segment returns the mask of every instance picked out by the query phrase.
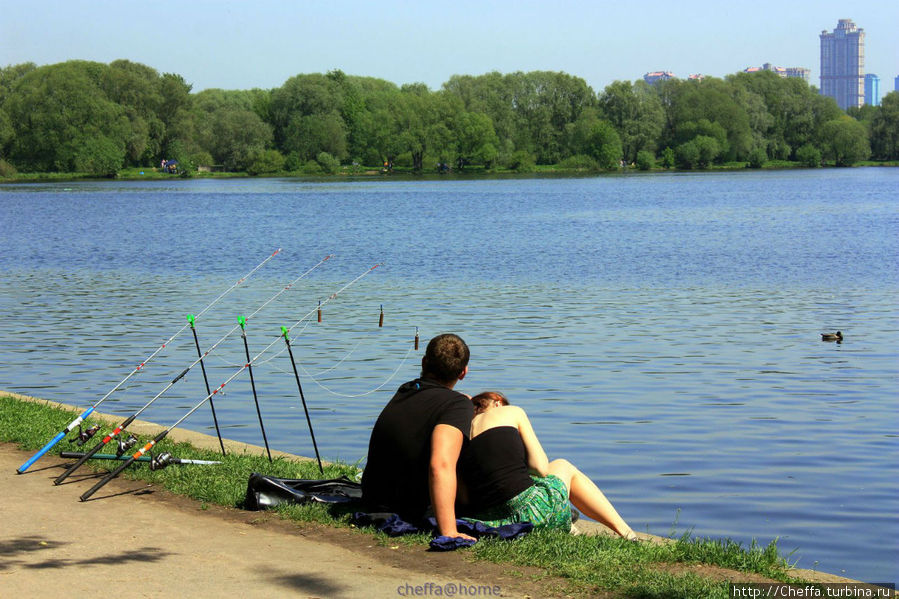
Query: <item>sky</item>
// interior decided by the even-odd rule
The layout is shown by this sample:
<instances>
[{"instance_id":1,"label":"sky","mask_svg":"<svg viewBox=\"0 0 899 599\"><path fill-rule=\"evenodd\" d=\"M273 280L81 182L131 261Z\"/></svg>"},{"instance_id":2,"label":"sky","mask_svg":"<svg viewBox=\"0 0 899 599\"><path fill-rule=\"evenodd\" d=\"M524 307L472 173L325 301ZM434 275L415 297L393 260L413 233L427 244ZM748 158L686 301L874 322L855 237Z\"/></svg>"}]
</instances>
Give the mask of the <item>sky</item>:
<instances>
[{"instance_id":1,"label":"sky","mask_svg":"<svg viewBox=\"0 0 899 599\"><path fill-rule=\"evenodd\" d=\"M421 82L436 90L454 74L477 75L492 71L562 71L583 78L597 92L614 80L637 80L648 71L667 70L682 78L697 72L718 77L767 62L783 67L800 66L812 69L810 83L820 86L819 37L822 30L833 31L839 18L850 18L866 32L866 72L880 75L882 95L892 90L899 68L899 0L756 0L749 2L694 0L569 0L393 1L365 2L358 0L156 0L149 2L138 0L0 0L0 67L29 61L42 65L77 59L105 62L126 59L183 76L198 91L209 88L242 89L279 87L293 75L342 69L347 74L381 78L399 84Z\"/></svg>"}]
</instances>

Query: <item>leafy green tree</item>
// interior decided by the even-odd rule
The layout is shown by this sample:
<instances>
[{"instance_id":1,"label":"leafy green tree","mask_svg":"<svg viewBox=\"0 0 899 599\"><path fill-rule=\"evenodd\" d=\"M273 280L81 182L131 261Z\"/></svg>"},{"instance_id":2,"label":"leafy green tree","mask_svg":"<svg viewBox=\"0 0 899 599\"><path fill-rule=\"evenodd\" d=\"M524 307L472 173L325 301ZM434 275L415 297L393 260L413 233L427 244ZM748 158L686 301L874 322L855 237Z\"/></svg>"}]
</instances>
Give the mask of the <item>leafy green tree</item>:
<instances>
[{"instance_id":1,"label":"leafy green tree","mask_svg":"<svg viewBox=\"0 0 899 599\"><path fill-rule=\"evenodd\" d=\"M766 163L768 159L765 149L761 147L758 147L750 153L749 160L749 168L759 169L763 167Z\"/></svg>"},{"instance_id":2,"label":"leafy green tree","mask_svg":"<svg viewBox=\"0 0 899 599\"><path fill-rule=\"evenodd\" d=\"M606 87L599 98L599 106L603 114L615 127L621 139L624 159L629 163L634 162L639 152L644 149L655 152L656 143L662 130L664 118L661 101L653 88L641 80L633 84L623 81L616 81Z\"/></svg>"},{"instance_id":3,"label":"leafy green tree","mask_svg":"<svg viewBox=\"0 0 899 599\"><path fill-rule=\"evenodd\" d=\"M697 121L689 121L682 124L678 130L676 140L680 143L692 140L701 135L712 138L716 141L719 153L725 153L728 147L727 133L724 127L716 122L711 122L707 119L702 118Z\"/></svg>"},{"instance_id":4,"label":"leafy green tree","mask_svg":"<svg viewBox=\"0 0 899 599\"><path fill-rule=\"evenodd\" d=\"M320 152L316 157L316 161L323 171L328 174L335 174L340 169L340 162L337 158L326 152Z\"/></svg>"},{"instance_id":5,"label":"leafy green tree","mask_svg":"<svg viewBox=\"0 0 899 599\"><path fill-rule=\"evenodd\" d=\"M326 114L296 115L286 129L283 147L288 152L296 151L304 159L311 159L321 152L326 152L340 159L347 157L347 131L343 120L336 111Z\"/></svg>"},{"instance_id":6,"label":"leafy green tree","mask_svg":"<svg viewBox=\"0 0 899 599\"><path fill-rule=\"evenodd\" d=\"M733 85L720 79L710 77L702 80L671 80L663 82L658 87L660 98L666 118L666 123L662 138L662 145L676 145L685 141L689 136L681 134L680 129L689 123L698 123L703 120L721 127L725 130L725 145L718 141L719 151L723 160L745 160L753 146L753 138L747 107L739 103L735 97ZM706 132L700 134L716 137Z\"/></svg>"},{"instance_id":7,"label":"leafy green tree","mask_svg":"<svg viewBox=\"0 0 899 599\"><path fill-rule=\"evenodd\" d=\"M460 169L469 164L482 164L489 168L492 162L496 159L498 140L489 117L485 114L466 112L462 112L453 121L452 132L455 138L455 147L457 151L456 163Z\"/></svg>"},{"instance_id":8,"label":"leafy green tree","mask_svg":"<svg viewBox=\"0 0 899 599\"><path fill-rule=\"evenodd\" d=\"M445 92L461 100L464 111L485 113L490 118L498 138L497 152L508 163L507 157L516 150L524 150L536 156L539 164L554 164L565 156L578 153L565 146L566 126L578 120L586 109L596 107L595 94L583 79L559 72L536 71L527 73L517 72L504 75L495 72L477 77L455 76L443 86Z\"/></svg>"},{"instance_id":9,"label":"leafy green tree","mask_svg":"<svg viewBox=\"0 0 899 599\"><path fill-rule=\"evenodd\" d=\"M531 172L535 170L536 162L535 157L525 150L517 150L509 157L506 166L510 169L519 172Z\"/></svg>"},{"instance_id":10,"label":"leafy green tree","mask_svg":"<svg viewBox=\"0 0 899 599\"><path fill-rule=\"evenodd\" d=\"M71 61L33 69L15 80L3 106L14 129L15 136L9 155L12 162L30 170L43 171L52 170L71 171L76 169L75 158L82 154L79 144L104 150L109 148L107 141L123 151L131 129L124 109L107 98L100 85L108 67L102 64L83 61ZM82 166L86 163L81 160L78 165ZM123 166L118 163L113 170Z\"/></svg>"},{"instance_id":11,"label":"leafy green tree","mask_svg":"<svg viewBox=\"0 0 899 599\"><path fill-rule=\"evenodd\" d=\"M669 169L675 166L675 151L670 147L666 147L662 153L661 160L661 164L664 168Z\"/></svg>"},{"instance_id":12,"label":"leafy green tree","mask_svg":"<svg viewBox=\"0 0 899 599\"><path fill-rule=\"evenodd\" d=\"M290 151L295 148L289 148L285 143L290 135L296 133L301 118L309 116L340 114L343 103L339 78L332 77L322 74L302 74L288 79L281 87L274 90L271 95L270 109L275 141L284 151Z\"/></svg>"},{"instance_id":13,"label":"leafy green tree","mask_svg":"<svg viewBox=\"0 0 899 599\"><path fill-rule=\"evenodd\" d=\"M75 171L101 176L114 176L125 160L124 149L122 145L102 135L78 138L71 145L71 163Z\"/></svg>"},{"instance_id":14,"label":"leafy green tree","mask_svg":"<svg viewBox=\"0 0 899 599\"><path fill-rule=\"evenodd\" d=\"M866 159L871 153L865 126L851 117L845 115L838 119L825 123L820 132L821 140L820 144L823 149L823 154L826 159L833 160L836 166L850 166L856 162Z\"/></svg>"},{"instance_id":15,"label":"leafy green tree","mask_svg":"<svg viewBox=\"0 0 899 599\"><path fill-rule=\"evenodd\" d=\"M276 173L284 170L285 158L281 153L273 149L263 151L256 155L247 170L248 173L252 175Z\"/></svg>"},{"instance_id":16,"label":"leafy green tree","mask_svg":"<svg viewBox=\"0 0 899 599\"><path fill-rule=\"evenodd\" d=\"M401 91L402 100L397 118L397 124L401 132L400 139L404 148L411 153L412 167L416 170L422 170L424 157L427 153L445 162L450 161L455 153L454 137L447 124L453 121L455 116L462 111L461 101L446 93L432 93L422 84L402 86Z\"/></svg>"},{"instance_id":17,"label":"leafy green tree","mask_svg":"<svg viewBox=\"0 0 899 599\"><path fill-rule=\"evenodd\" d=\"M0 69L0 105L10 93L16 81L23 76L36 69L36 64L32 62L29 62L16 65L11 65Z\"/></svg>"},{"instance_id":18,"label":"leafy green tree","mask_svg":"<svg viewBox=\"0 0 899 599\"><path fill-rule=\"evenodd\" d=\"M226 169L234 171L245 170L253 161L255 156L261 153L272 140L272 132L270 126L262 122L255 112L243 110L225 110L217 114L218 118L213 123L214 142L210 150L216 161L225 165Z\"/></svg>"},{"instance_id":19,"label":"leafy green tree","mask_svg":"<svg viewBox=\"0 0 899 599\"><path fill-rule=\"evenodd\" d=\"M698 152L698 158L697 165L703 168L708 168L721 152L719 143L715 138L704 135L697 135L692 142L696 145Z\"/></svg>"},{"instance_id":20,"label":"leafy green tree","mask_svg":"<svg viewBox=\"0 0 899 599\"><path fill-rule=\"evenodd\" d=\"M597 121L592 127L586 144L587 154L595 158L600 168L607 169L612 169L617 168L622 157L622 147L620 138L612 125L606 121Z\"/></svg>"},{"instance_id":21,"label":"leafy green tree","mask_svg":"<svg viewBox=\"0 0 899 599\"><path fill-rule=\"evenodd\" d=\"M695 141L692 140L681 144L676 149L676 158L678 167L684 169L691 169L699 165L699 149Z\"/></svg>"},{"instance_id":22,"label":"leafy green tree","mask_svg":"<svg viewBox=\"0 0 899 599\"><path fill-rule=\"evenodd\" d=\"M637 154L636 161L637 168L642 171L647 171L653 169L655 166L655 158L651 151L641 150Z\"/></svg>"},{"instance_id":23,"label":"leafy green tree","mask_svg":"<svg viewBox=\"0 0 899 599\"><path fill-rule=\"evenodd\" d=\"M822 154L820 150L811 144L807 143L796 150L796 158L803 166L815 168L821 166Z\"/></svg>"},{"instance_id":24,"label":"leafy green tree","mask_svg":"<svg viewBox=\"0 0 899 599\"><path fill-rule=\"evenodd\" d=\"M594 171L599 170L598 162L590 156L580 154L576 154L565 159L558 163L558 167L563 169L587 171Z\"/></svg>"},{"instance_id":25,"label":"leafy green tree","mask_svg":"<svg viewBox=\"0 0 899 599\"><path fill-rule=\"evenodd\" d=\"M879 109L872 119L871 130L871 144L874 156L882 160L899 160L899 92L892 92L883 97Z\"/></svg>"},{"instance_id":26,"label":"leafy green tree","mask_svg":"<svg viewBox=\"0 0 899 599\"><path fill-rule=\"evenodd\" d=\"M0 107L0 158L4 157L7 153L7 149L10 145L15 136L15 131L5 110Z\"/></svg>"}]
</instances>

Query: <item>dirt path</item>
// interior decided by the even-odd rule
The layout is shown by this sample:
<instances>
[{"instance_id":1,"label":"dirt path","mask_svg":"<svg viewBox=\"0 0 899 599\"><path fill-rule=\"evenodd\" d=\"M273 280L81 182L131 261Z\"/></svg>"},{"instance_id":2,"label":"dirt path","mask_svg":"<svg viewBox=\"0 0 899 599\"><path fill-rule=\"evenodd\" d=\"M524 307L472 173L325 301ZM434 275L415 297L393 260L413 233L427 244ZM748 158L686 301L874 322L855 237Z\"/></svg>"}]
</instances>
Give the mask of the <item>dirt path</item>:
<instances>
[{"instance_id":1,"label":"dirt path","mask_svg":"<svg viewBox=\"0 0 899 599\"><path fill-rule=\"evenodd\" d=\"M458 584L491 586L488 598L497 589L503 597L521 597L530 594L496 566L470 566L461 555L373 546L371 536L314 526L302 527L267 515L215 507L203 510L198 502L171 495L139 481L113 480L103 498L82 503L77 497L97 479L93 474L71 477L72 481L55 487L51 482L61 471L59 457L46 456L22 476L14 472L29 455L8 444L0 445L0 597L26 597L118 595L133 597L392 597L415 596L415 586ZM409 568L410 557L422 567Z\"/></svg>"}]
</instances>

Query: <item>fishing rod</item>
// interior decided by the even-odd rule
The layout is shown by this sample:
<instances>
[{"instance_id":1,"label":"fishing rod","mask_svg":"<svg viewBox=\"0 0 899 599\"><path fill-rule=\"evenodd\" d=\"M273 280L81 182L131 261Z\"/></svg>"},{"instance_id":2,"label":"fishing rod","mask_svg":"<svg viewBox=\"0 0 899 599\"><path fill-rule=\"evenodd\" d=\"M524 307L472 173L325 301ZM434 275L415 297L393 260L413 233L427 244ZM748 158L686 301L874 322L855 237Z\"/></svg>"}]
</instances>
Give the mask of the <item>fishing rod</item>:
<instances>
[{"instance_id":1,"label":"fishing rod","mask_svg":"<svg viewBox=\"0 0 899 599\"><path fill-rule=\"evenodd\" d=\"M323 474L323 469L321 460L315 439L310 417L300 381L289 338L289 330L286 326L282 326L282 336L285 341L295 376L310 433L320 472Z\"/></svg>"},{"instance_id":2,"label":"fishing rod","mask_svg":"<svg viewBox=\"0 0 899 599\"><path fill-rule=\"evenodd\" d=\"M210 393L210 389L204 361L200 347L195 326L195 315L188 315L187 319L190 325L192 331L198 358L200 358L200 363L205 386L207 393ZM214 424L218 439L221 447L222 455L226 455L225 449L221 435L213 401L210 400L210 406Z\"/></svg>"},{"instance_id":3,"label":"fishing rod","mask_svg":"<svg viewBox=\"0 0 899 599\"><path fill-rule=\"evenodd\" d=\"M17 474L22 474L74 429L82 423L92 412L157 355L178 337L189 325L185 325L173 335L139 364L123 379L110 390L101 398L70 423L29 459L17 469ZM282 250L279 248L216 298L196 315L200 316L211 308L226 295L245 281Z\"/></svg>"},{"instance_id":4,"label":"fishing rod","mask_svg":"<svg viewBox=\"0 0 899 599\"><path fill-rule=\"evenodd\" d=\"M282 327L282 333L246 364L241 367L215 389L211 393L192 408L183 416L168 428L161 432L133 455L80 496L80 501L85 501L97 491L161 441L173 430L203 405L208 400L220 391L272 347L285 335ZM373 266L332 294L321 304L325 304L336 298L341 293L381 265L380 263ZM285 330L288 333L316 311L313 309Z\"/></svg>"},{"instance_id":5,"label":"fishing rod","mask_svg":"<svg viewBox=\"0 0 899 599\"><path fill-rule=\"evenodd\" d=\"M272 460L269 446L266 435L262 418L257 394L248 344L245 328L247 319L242 316L237 319L242 332L241 334L243 341L247 363L247 367L249 374L254 401L268 458L271 464ZM207 386L207 393L211 393ZM209 401L212 402L211 396Z\"/></svg>"},{"instance_id":6,"label":"fishing rod","mask_svg":"<svg viewBox=\"0 0 899 599\"><path fill-rule=\"evenodd\" d=\"M136 418L190 371L195 365L199 363L236 330L240 328L239 325L234 327L218 340L211 347L173 379L161 391L142 407L109 433L101 442L92 449L85 458L80 459L53 481L55 485L61 484L67 477L81 466L92 455L98 452L101 448L112 440L123 430L133 422ZM299 281L332 257L332 255L327 255L314 266L292 281L256 309L247 319L252 318L283 293L290 289Z\"/></svg>"},{"instance_id":7,"label":"fishing rod","mask_svg":"<svg viewBox=\"0 0 899 599\"><path fill-rule=\"evenodd\" d=\"M149 462L151 471L161 470L170 465L215 465L223 463L216 461L189 459L182 459L176 458L170 453L166 452L153 456L143 456L136 461L142 462ZM90 459L111 460L116 460L123 461L129 458L113 454L96 454ZM80 458L86 454L79 452L61 452L59 456L65 459Z\"/></svg>"}]
</instances>

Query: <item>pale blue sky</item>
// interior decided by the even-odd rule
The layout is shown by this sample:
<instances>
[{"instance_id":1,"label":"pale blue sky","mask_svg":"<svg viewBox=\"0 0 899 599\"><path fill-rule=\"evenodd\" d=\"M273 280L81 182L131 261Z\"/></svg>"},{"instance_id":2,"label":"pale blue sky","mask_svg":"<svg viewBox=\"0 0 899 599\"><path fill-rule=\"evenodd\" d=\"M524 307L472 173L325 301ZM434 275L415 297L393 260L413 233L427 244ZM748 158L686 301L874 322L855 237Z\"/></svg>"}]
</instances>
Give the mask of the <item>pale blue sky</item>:
<instances>
[{"instance_id":1,"label":"pale blue sky","mask_svg":"<svg viewBox=\"0 0 899 599\"><path fill-rule=\"evenodd\" d=\"M636 80L649 70L670 70L682 78L694 72L718 76L767 62L780 66L805 66L812 70L811 83L819 85L819 33L834 28L839 18L851 18L866 31L866 72L879 74L883 93L893 89L893 79L899 72L899 1L757 0L751 2L695 0L571 1L407 1L163 0L148 2L128 0L0 0L0 66L30 61L45 65L76 58L104 62L124 58L183 76L198 91L207 88L243 89L277 87L294 74L341 69L349 74L374 76L398 83L423 82L435 90L453 74L480 74L491 71L559 70L584 78L597 92L615 79Z\"/></svg>"}]
</instances>

